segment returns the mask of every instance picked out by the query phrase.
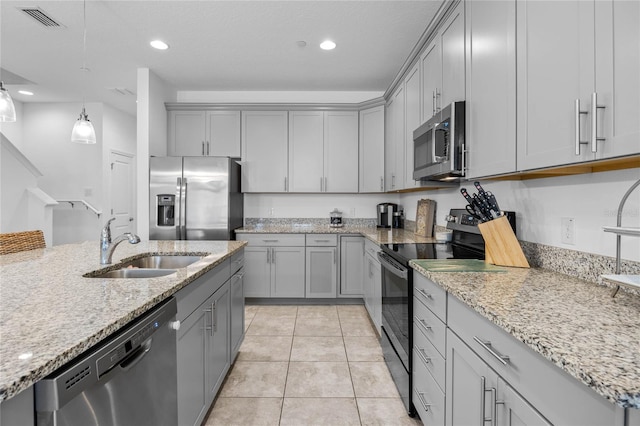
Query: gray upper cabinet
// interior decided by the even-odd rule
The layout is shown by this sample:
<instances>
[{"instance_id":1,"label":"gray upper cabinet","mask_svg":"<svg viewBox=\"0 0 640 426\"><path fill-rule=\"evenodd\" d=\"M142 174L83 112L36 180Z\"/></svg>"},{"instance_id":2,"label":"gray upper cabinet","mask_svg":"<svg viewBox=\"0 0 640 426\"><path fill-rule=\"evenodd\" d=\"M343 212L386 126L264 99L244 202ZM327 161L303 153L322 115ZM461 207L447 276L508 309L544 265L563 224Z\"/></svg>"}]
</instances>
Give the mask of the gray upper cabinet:
<instances>
[{"instance_id":1,"label":"gray upper cabinet","mask_svg":"<svg viewBox=\"0 0 640 426\"><path fill-rule=\"evenodd\" d=\"M288 146L288 115L286 111L242 111L242 150L243 154L242 181L243 192L270 192L275 193L288 191L288 170L287 166Z\"/></svg>"},{"instance_id":2,"label":"gray upper cabinet","mask_svg":"<svg viewBox=\"0 0 640 426\"><path fill-rule=\"evenodd\" d=\"M385 182L385 191L395 191L403 189L404 185L405 151L405 93L404 86L401 84L391 97L387 107L387 113L385 119Z\"/></svg>"},{"instance_id":3,"label":"gray upper cabinet","mask_svg":"<svg viewBox=\"0 0 640 426\"><path fill-rule=\"evenodd\" d=\"M358 193L358 113L354 111L291 111L289 115L289 192L331 192L335 193L348 192Z\"/></svg>"},{"instance_id":4,"label":"gray upper cabinet","mask_svg":"<svg viewBox=\"0 0 640 426\"><path fill-rule=\"evenodd\" d=\"M449 15L437 31L434 37L423 52L420 58L422 69L422 122L427 120L453 101L460 101L465 99L465 39L464 2L460 2Z\"/></svg>"},{"instance_id":5,"label":"gray upper cabinet","mask_svg":"<svg viewBox=\"0 0 640 426\"><path fill-rule=\"evenodd\" d=\"M466 99L467 115L466 139L467 143L467 177L474 178L507 173L516 171L516 25L516 0L495 0L497 1L466 2L466 27L467 49ZM492 40L491 48L487 48L487 40Z\"/></svg>"},{"instance_id":6,"label":"gray upper cabinet","mask_svg":"<svg viewBox=\"0 0 640 426\"><path fill-rule=\"evenodd\" d=\"M221 156L240 157L241 152L240 129L240 111L190 111L170 110L168 118L168 153L172 156Z\"/></svg>"},{"instance_id":7,"label":"gray upper cabinet","mask_svg":"<svg viewBox=\"0 0 640 426\"><path fill-rule=\"evenodd\" d=\"M384 113L384 105L360 111L360 116L359 125L360 129L359 136L360 140L359 149L359 192L384 192L384 134L385 130Z\"/></svg>"},{"instance_id":8,"label":"gray upper cabinet","mask_svg":"<svg viewBox=\"0 0 640 426\"><path fill-rule=\"evenodd\" d=\"M595 1L595 32L596 36L595 55L595 91L598 97L598 104L606 107L598 113L598 136L605 139L597 143L596 157L600 159L640 153L640 86L640 1Z\"/></svg>"}]
</instances>

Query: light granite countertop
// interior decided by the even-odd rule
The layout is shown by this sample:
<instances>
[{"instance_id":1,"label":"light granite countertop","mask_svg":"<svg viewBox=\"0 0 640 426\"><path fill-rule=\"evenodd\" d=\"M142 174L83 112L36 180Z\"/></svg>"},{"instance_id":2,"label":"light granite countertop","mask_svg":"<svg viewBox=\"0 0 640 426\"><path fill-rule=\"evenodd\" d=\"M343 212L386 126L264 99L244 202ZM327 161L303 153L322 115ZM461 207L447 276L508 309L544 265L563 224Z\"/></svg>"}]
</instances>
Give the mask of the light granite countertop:
<instances>
[{"instance_id":1,"label":"light granite countertop","mask_svg":"<svg viewBox=\"0 0 640 426\"><path fill-rule=\"evenodd\" d=\"M640 408L640 297L634 294L620 291L615 298L611 298L611 288L543 269L506 268L508 273L440 273L428 271L411 261L414 270L432 280L486 318L610 401L623 407Z\"/></svg>"},{"instance_id":2,"label":"light granite countertop","mask_svg":"<svg viewBox=\"0 0 640 426\"><path fill-rule=\"evenodd\" d=\"M436 239L429 237L422 237L417 235L413 232L399 228L379 228L368 226L356 226L348 225L338 228L333 228L328 225L315 225L283 224L281 225L258 225L246 226L237 230L236 234L276 233L317 234L359 234L378 244L426 243L433 243Z\"/></svg>"},{"instance_id":3,"label":"light granite countertop","mask_svg":"<svg viewBox=\"0 0 640 426\"><path fill-rule=\"evenodd\" d=\"M240 241L148 241L133 245L123 242L115 249L112 266L106 267L99 263L99 245L97 240L0 256L0 401L10 398L68 362L202 275L242 248L247 243ZM115 265L125 259L138 257L147 254L192 254L206 256L199 261L170 275L145 279L119 279L83 278L84 274L99 269L118 269Z\"/></svg>"}]
</instances>

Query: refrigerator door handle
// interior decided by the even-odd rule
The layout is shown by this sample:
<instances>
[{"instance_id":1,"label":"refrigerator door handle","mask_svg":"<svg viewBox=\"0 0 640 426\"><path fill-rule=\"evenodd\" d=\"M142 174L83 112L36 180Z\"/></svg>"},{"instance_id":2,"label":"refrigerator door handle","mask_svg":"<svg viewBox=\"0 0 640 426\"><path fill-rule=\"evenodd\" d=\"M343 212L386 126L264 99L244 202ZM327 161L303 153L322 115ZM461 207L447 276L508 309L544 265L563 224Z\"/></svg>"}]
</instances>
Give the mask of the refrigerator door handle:
<instances>
[{"instance_id":1,"label":"refrigerator door handle","mask_svg":"<svg viewBox=\"0 0 640 426\"><path fill-rule=\"evenodd\" d=\"M186 241L187 237L187 196L188 192L187 183L187 177L182 179L183 184L182 189L183 187L181 202L183 206L182 226L182 230L181 239Z\"/></svg>"},{"instance_id":2,"label":"refrigerator door handle","mask_svg":"<svg viewBox=\"0 0 640 426\"><path fill-rule=\"evenodd\" d=\"M178 200L177 211L176 236L176 239L179 240L181 239L181 234L182 212L182 178L178 176L177 180L176 191L176 199Z\"/></svg>"}]
</instances>

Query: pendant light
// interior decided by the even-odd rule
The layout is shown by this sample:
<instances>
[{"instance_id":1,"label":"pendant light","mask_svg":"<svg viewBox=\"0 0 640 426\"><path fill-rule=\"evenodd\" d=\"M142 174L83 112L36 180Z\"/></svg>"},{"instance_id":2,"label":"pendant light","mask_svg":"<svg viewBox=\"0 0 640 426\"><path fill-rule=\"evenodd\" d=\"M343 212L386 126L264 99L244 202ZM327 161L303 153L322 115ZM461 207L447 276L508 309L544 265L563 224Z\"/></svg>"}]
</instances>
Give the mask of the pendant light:
<instances>
[{"instance_id":1,"label":"pendant light","mask_svg":"<svg viewBox=\"0 0 640 426\"><path fill-rule=\"evenodd\" d=\"M73 128L71 136L71 141L76 143L87 144L96 144L96 139L95 130L86 113L85 106L86 76L84 79L85 87L83 87L83 104L81 113ZM83 0L83 65L82 70L85 74L89 71L86 65L86 0Z\"/></svg>"},{"instance_id":2,"label":"pendant light","mask_svg":"<svg viewBox=\"0 0 640 426\"><path fill-rule=\"evenodd\" d=\"M16 122L16 114L14 105L11 97L7 89L5 89L2 81L0 81L0 122Z\"/></svg>"}]
</instances>

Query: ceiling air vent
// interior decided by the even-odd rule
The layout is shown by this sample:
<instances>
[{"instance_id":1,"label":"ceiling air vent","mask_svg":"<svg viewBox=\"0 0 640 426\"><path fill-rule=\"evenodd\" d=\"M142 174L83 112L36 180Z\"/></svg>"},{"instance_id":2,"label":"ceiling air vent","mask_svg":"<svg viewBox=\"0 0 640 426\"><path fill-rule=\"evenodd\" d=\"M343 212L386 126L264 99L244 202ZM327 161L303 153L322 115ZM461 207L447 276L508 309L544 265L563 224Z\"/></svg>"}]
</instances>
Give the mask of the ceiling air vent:
<instances>
[{"instance_id":1,"label":"ceiling air vent","mask_svg":"<svg viewBox=\"0 0 640 426\"><path fill-rule=\"evenodd\" d=\"M132 91L126 88L120 87L108 87L107 90L113 93L126 96L132 96L136 94Z\"/></svg>"},{"instance_id":2,"label":"ceiling air vent","mask_svg":"<svg viewBox=\"0 0 640 426\"><path fill-rule=\"evenodd\" d=\"M37 7L23 7L19 9L42 25L50 28L65 27L59 23L49 16L41 9Z\"/></svg>"}]
</instances>

